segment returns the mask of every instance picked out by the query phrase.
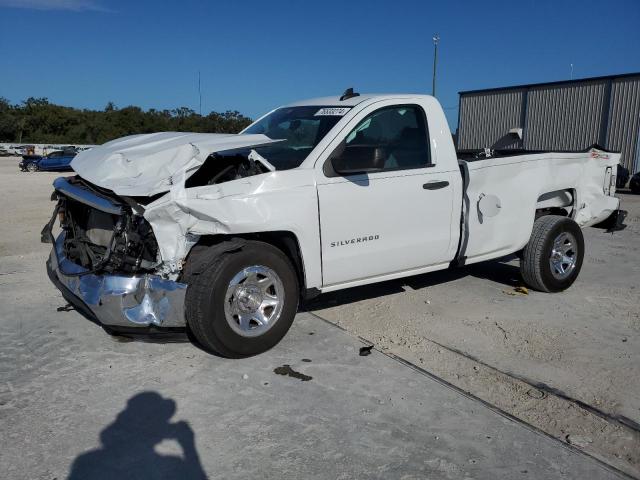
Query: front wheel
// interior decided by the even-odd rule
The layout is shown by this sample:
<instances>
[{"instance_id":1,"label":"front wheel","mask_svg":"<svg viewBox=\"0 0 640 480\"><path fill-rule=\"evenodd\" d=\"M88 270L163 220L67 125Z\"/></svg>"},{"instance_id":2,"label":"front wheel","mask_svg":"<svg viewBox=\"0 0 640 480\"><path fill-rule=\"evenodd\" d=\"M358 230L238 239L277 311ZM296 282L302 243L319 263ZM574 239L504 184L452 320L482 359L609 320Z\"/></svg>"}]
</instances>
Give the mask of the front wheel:
<instances>
[{"instance_id":1,"label":"front wheel","mask_svg":"<svg viewBox=\"0 0 640 480\"><path fill-rule=\"evenodd\" d=\"M206 266L190 265L190 270L202 272L189 276L185 307L187 323L196 340L205 348L227 357L244 357L259 354L271 348L279 342L289 329L297 312L299 290L296 272L286 255L274 246L262 242L246 241L236 250L220 254L212 259L206 255L194 256L193 261L206 262Z\"/></svg>"},{"instance_id":2,"label":"front wheel","mask_svg":"<svg viewBox=\"0 0 640 480\"><path fill-rule=\"evenodd\" d=\"M569 288L575 281L579 273L583 262L584 252L584 241L582 232L577 223L567 217L550 215L541 217L535 221L530 239L523 251L521 263L521 274L526 284L533 289L546 292L558 292Z\"/></svg>"},{"instance_id":3,"label":"front wheel","mask_svg":"<svg viewBox=\"0 0 640 480\"><path fill-rule=\"evenodd\" d=\"M28 172L36 172L38 171L38 167L35 163L31 163L26 166Z\"/></svg>"}]
</instances>

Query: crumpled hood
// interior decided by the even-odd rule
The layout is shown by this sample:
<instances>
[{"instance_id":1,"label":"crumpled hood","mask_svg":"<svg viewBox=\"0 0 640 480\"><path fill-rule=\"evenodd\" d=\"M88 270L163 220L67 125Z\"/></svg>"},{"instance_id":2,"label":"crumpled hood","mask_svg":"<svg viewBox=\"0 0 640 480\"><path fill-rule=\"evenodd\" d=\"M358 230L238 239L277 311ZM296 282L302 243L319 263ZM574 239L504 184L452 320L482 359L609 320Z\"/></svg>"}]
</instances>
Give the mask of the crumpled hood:
<instances>
[{"instance_id":1,"label":"crumpled hood","mask_svg":"<svg viewBox=\"0 0 640 480\"><path fill-rule=\"evenodd\" d=\"M187 178L198 169L211 154L215 152L240 148L248 148L278 142L262 134L221 134L162 132L161 133L134 135L117 139L78 154L71 163L71 167L83 178L99 186L114 191L117 195L132 196L148 196L167 191L176 183Z\"/></svg>"}]
</instances>

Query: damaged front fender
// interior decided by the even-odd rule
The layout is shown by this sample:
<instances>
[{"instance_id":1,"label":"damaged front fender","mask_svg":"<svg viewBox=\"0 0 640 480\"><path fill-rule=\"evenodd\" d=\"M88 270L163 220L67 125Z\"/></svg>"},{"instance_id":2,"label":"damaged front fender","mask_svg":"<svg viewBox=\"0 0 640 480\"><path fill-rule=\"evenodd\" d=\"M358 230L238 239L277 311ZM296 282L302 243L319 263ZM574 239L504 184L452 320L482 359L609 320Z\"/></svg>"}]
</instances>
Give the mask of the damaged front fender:
<instances>
[{"instance_id":1,"label":"damaged front fender","mask_svg":"<svg viewBox=\"0 0 640 480\"><path fill-rule=\"evenodd\" d=\"M182 182L173 186L169 193L147 206L144 215L153 229L164 264L173 275L178 272L197 237L205 235L224 235L281 231L293 232L299 242L309 286L320 285L320 264L313 254L314 248L318 249L319 227L317 213L317 201L315 185L309 180L308 172L301 170L288 170L272 172L236 180L218 185L185 188Z\"/></svg>"},{"instance_id":2,"label":"damaged front fender","mask_svg":"<svg viewBox=\"0 0 640 480\"><path fill-rule=\"evenodd\" d=\"M283 231L291 232L298 240L309 287L321 286L321 270L319 254L319 230L317 198L313 176L303 169L278 170L252 148L279 142L261 134L198 134L165 132L154 134L133 136L115 140L78 155L71 164L81 178L97 186L114 192L149 223L158 246L158 262L154 272L172 280L177 279L190 250L203 235L223 235ZM217 152L236 152L250 150L249 156L222 154ZM147 203L142 197L154 197Z\"/></svg>"}]
</instances>

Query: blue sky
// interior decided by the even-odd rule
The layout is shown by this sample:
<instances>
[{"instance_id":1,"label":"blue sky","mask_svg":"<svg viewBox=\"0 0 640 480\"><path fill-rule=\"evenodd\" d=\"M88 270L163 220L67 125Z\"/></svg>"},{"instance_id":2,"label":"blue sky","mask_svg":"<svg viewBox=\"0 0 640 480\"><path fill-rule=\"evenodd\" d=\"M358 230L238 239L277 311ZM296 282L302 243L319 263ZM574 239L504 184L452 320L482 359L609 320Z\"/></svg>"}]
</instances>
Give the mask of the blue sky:
<instances>
[{"instance_id":1,"label":"blue sky","mask_svg":"<svg viewBox=\"0 0 640 480\"><path fill-rule=\"evenodd\" d=\"M457 117L457 91L490 87L568 79L572 62L575 78L640 71L640 0L408 1L353 0L349 2L286 0L257 1L59 0L0 0L0 95L18 103L30 96L49 98L53 102L77 107L102 109L110 100L120 107L132 104L147 108L198 107L197 72L202 75L203 113L233 109L254 117L275 106L302 98L339 94L349 85L362 92L431 92L433 50L432 35L440 34L437 94L454 128Z\"/></svg>"}]
</instances>

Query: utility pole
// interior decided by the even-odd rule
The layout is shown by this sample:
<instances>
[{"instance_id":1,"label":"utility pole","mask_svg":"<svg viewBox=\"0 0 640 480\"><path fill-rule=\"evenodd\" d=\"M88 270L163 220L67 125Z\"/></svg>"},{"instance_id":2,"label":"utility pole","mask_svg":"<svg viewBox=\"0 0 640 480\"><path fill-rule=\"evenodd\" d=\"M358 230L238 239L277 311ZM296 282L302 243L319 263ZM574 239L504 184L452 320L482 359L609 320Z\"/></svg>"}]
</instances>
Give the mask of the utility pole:
<instances>
[{"instance_id":1,"label":"utility pole","mask_svg":"<svg viewBox=\"0 0 640 480\"><path fill-rule=\"evenodd\" d=\"M200 71L198 71L198 83L199 103L199 113L201 117L202 115L202 105L201 86L201 78Z\"/></svg>"},{"instance_id":2,"label":"utility pole","mask_svg":"<svg viewBox=\"0 0 640 480\"><path fill-rule=\"evenodd\" d=\"M570 79L573 80L573 73L574 65L572 62L570 65Z\"/></svg>"},{"instance_id":3,"label":"utility pole","mask_svg":"<svg viewBox=\"0 0 640 480\"><path fill-rule=\"evenodd\" d=\"M435 98L436 92L436 80L437 60L437 56L438 46L440 38L438 34L433 35L434 51L433 69L432 92L432 96L434 96Z\"/></svg>"}]
</instances>

